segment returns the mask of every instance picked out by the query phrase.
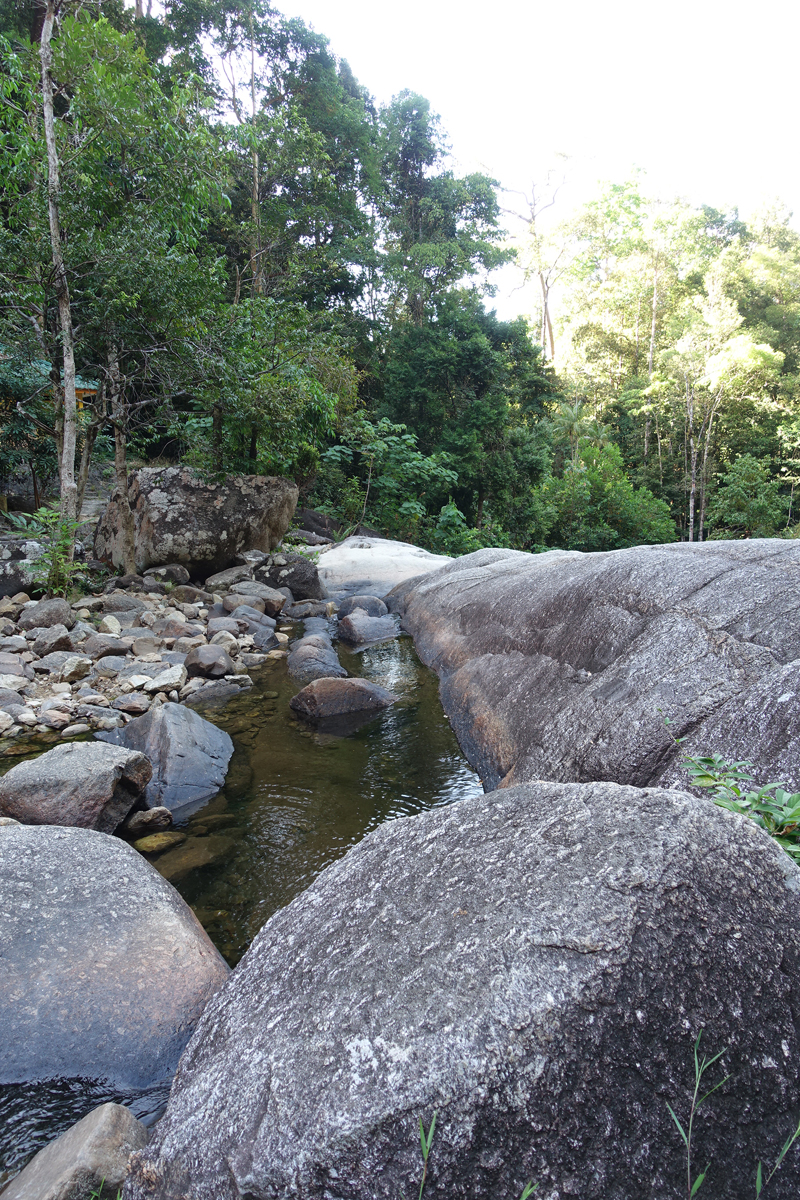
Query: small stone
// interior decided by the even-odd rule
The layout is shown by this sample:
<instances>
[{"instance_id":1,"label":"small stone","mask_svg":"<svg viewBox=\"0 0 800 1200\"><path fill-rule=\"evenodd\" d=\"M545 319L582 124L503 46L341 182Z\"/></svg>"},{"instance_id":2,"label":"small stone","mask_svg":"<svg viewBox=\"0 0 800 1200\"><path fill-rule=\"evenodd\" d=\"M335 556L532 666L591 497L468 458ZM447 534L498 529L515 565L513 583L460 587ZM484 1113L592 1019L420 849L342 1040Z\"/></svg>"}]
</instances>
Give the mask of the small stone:
<instances>
[{"instance_id":1,"label":"small stone","mask_svg":"<svg viewBox=\"0 0 800 1200\"><path fill-rule=\"evenodd\" d=\"M132 649L135 656L140 657L151 654L157 654L161 644L161 640L154 637L147 636L134 639Z\"/></svg>"},{"instance_id":2,"label":"small stone","mask_svg":"<svg viewBox=\"0 0 800 1200\"><path fill-rule=\"evenodd\" d=\"M251 595L247 596L236 593L230 593L223 599L223 607L226 612L232 612L237 608L244 605L256 610L258 612L265 613L266 605L264 600L256 596Z\"/></svg>"},{"instance_id":3,"label":"small stone","mask_svg":"<svg viewBox=\"0 0 800 1200\"><path fill-rule=\"evenodd\" d=\"M66 737L79 735L90 732L90 725L83 722L78 722L68 726L62 730L62 735Z\"/></svg>"},{"instance_id":4,"label":"small stone","mask_svg":"<svg viewBox=\"0 0 800 1200\"><path fill-rule=\"evenodd\" d=\"M11 729L16 723L15 718L4 711L0 711L0 733L4 733Z\"/></svg>"},{"instance_id":5,"label":"small stone","mask_svg":"<svg viewBox=\"0 0 800 1200\"><path fill-rule=\"evenodd\" d=\"M70 683L64 682L62 683L56 683L52 685L52 692L56 695L69 695L71 691Z\"/></svg>"},{"instance_id":6,"label":"small stone","mask_svg":"<svg viewBox=\"0 0 800 1200\"><path fill-rule=\"evenodd\" d=\"M76 619L69 604L65 599L54 598L40 601L26 607L20 615L18 623L21 630L30 630L38 627L49 628L60 624L70 630L74 624Z\"/></svg>"},{"instance_id":7,"label":"small stone","mask_svg":"<svg viewBox=\"0 0 800 1200\"><path fill-rule=\"evenodd\" d=\"M156 853L181 844L187 839L187 834L177 831L154 832L133 842L134 849L142 853Z\"/></svg>"},{"instance_id":8,"label":"small stone","mask_svg":"<svg viewBox=\"0 0 800 1200\"><path fill-rule=\"evenodd\" d=\"M149 694L159 692L165 692L182 687L188 678L187 669L183 666L172 666L163 671L153 679L148 679L142 689Z\"/></svg>"},{"instance_id":9,"label":"small stone","mask_svg":"<svg viewBox=\"0 0 800 1200\"><path fill-rule=\"evenodd\" d=\"M169 808L162 806L135 812L127 819L122 828L122 832L128 835L143 834L169 828L172 823L172 814Z\"/></svg>"},{"instance_id":10,"label":"small stone","mask_svg":"<svg viewBox=\"0 0 800 1200\"><path fill-rule=\"evenodd\" d=\"M130 675L127 682L135 689L140 689L150 682L151 682L151 676L140 674Z\"/></svg>"},{"instance_id":11,"label":"small stone","mask_svg":"<svg viewBox=\"0 0 800 1200\"><path fill-rule=\"evenodd\" d=\"M115 710L138 716L148 711L151 705L151 699L143 694L139 690L127 695L119 696L113 703L111 707Z\"/></svg>"},{"instance_id":12,"label":"small stone","mask_svg":"<svg viewBox=\"0 0 800 1200\"><path fill-rule=\"evenodd\" d=\"M213 635L210 640L210 645L224 648L228 654L233 655L238 653L240 646L239 642L233 634L226 630L221 630Z\"/></svg>"},{"instance_id":13,"label":"small stone","mask_svg":"<svg viewBox=\"0 0 800 1200\"><path fill-rule=\"evenodd\" d=\"M67 683L71 683L76 682L88 675L92 666L91 660L82 656L71 656L65 660L60 669L59 673L61 680Z\"/></svg>"},{"instance_id":14,"label":"small stone","mask_svg":"<svg viewBox=\"0 0 800 1200\"><path fill-rule=\"evenodd\" d=\"M101 633L110 634L119 637L122 627L119 621L113 614L109 613L103 617L98 626L98 631Z\"/></svg>"},{"instance_id":15,"label":"small stone","mask_svg":"<svg viewBox=\"0 0 800 1200\"><path fill-rule=\"evenodd\" d=\"M11 826L18 826L22 823L9 817L0 816L0 828Z\"/></svg>"}]
</instances>

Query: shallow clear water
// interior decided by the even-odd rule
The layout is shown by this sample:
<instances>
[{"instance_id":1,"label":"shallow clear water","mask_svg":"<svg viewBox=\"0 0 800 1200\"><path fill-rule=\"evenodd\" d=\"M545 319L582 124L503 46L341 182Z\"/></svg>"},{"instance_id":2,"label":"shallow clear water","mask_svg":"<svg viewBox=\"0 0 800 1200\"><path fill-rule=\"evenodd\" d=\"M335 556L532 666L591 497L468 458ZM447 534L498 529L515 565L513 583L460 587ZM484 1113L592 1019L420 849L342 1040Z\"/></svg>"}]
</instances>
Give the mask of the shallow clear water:
<instances>
[{"instance_id":1,"label":"shallow clear water","mask_svg":"<svg viewBox=\"0 0 800 1200\"><path fill-rule=\"evenodd\" d=\"M354 653L340 647L340 657L350 674L367 678L393 691L399 702L347 737L317 732L292 715L287 702L302 686L288 677L285 659L273 660L252 672L254 688L217 708L202 708L201 714L229 732L236 746L224 791L177 829L187 836L182 844L148 859L176 885L229 963L234 966L265 921L306 887L326 867L382 822L483 793L479 779L464 759L439 702L437 677L419 662L410 639L405 637ZM158 1117L165 1101L164 1089L136 1096L113 1094L97 1082L73 1080L0 1088L0 1186L42 1146L98 1104L112 1098L129 1105L148 1122Z\"/></svg>"}]
</instances>

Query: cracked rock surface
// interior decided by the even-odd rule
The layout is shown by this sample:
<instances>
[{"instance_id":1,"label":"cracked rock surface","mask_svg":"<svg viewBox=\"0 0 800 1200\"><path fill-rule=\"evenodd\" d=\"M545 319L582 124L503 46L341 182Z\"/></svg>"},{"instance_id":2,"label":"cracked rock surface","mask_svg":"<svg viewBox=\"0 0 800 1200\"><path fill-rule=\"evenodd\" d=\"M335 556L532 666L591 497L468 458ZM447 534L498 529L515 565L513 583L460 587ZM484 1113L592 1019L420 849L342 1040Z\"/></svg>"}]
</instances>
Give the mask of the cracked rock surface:
<instances>
[{"instance_id":1,"label":"cracked rock surface","mask_svg":"<svg viewBox=\"0 0 800 1200\"><path fill-rule=\"evenodd\" d=\"M167 1110L148 1146L133 1158L124 1200L262 1200L287 1196L372 1200L417 1195L420 1173L418 1122L438 1113L426 1197L518 1197L528 1179L538 1180L541 1195L601 1200L640 1200L681 1194L685 1168L665 1099L685 1116L693 1086L692 1045L700 1029L709 1055L727 1046L717 1077L732 1075L697 1126L696 1161L712 1164L713 1195L735 1200L752 1197L755 1162L773 1160L795 1124L800 1095L798 989L800 961L800 872L785 853L751 822L684 793L598 783L581 785L536 782L384 824L320 875L308 890L271 918L229 980L210 1002L180 1063ZM782 1200L796 1197L796 1155L769 1185Z\"/></svg>"},{"instance_id":2,"label":"cracked rock surface","mask_svg":"<svg viewBox=\"0 0 800 1200\"><path fill-rule=\"evenodd\" d=\"M752 759L761 782L778 779L800 788L800 543L771 539L639 547L608 553L549 552L540 556L490 548L462 557L440 571L400 585L386 598L392 611L400 611L422 660L440 674L442 702L461 744L488 789L536 778L585 781L604 779L644 786L687 782L677 760L685 753L718 752L732 759ZM672 736L686 739L678 750Z\"/></svg>"}]
</instances>

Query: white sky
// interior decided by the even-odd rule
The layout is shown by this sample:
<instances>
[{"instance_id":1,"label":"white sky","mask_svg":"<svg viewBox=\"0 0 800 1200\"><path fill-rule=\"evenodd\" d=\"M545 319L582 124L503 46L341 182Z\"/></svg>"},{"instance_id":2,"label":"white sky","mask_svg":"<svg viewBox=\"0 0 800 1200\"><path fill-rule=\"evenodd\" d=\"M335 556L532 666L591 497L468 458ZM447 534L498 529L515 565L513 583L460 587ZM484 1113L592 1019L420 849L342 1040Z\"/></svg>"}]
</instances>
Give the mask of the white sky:
<instances>
[{"instance_id":1,"label":"white sky","mask_svg":"<svg viewBox=\"0 0 800 1200\"><path fill-rule=\"evenodd\" d=\"M646 170L645 189L666 198L676 195L721 208L737 205L743 213L776 196L800 214L800 156L798 152L798 61L800 6L787 0L767 0L745 6L742 0L604 0L551 0L528 4L507 0L393 0L275 0L285 15L300 17L329 38L332 51L349 62L357 78L381 103L404 88L423 93L441 116L459 170L487 170L507 188L524 191L543 176L557 153L569 155L572 181L561 195L558 216L588 195L598 179L623 180L635 165ZM513 272L505 272L495 306L503 317L532 308Z\"/></svg>"}]
</instances>

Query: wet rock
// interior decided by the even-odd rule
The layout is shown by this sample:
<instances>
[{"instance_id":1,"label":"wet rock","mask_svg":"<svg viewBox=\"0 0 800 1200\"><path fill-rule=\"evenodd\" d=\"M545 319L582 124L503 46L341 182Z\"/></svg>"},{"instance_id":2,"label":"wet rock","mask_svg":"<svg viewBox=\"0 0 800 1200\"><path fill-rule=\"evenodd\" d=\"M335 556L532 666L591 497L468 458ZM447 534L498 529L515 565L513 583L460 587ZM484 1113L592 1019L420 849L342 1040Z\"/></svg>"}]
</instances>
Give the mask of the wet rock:
<instances>
[{"instance_id":1,"label":"wet rock","mask_svg":"<svg viewBox=\"0 0 800 1200\"><path fill-rule=\"evenodd\" d=\"M206 707L218 707L231 698L239 694L242 689L239 682L228 680L219 680L213 682L209 681L205 687L188 695L185 700L185 706L194 709Z\"/></svg>"},{"instance_id":2,"label":"wet rock","mask_svg":"<svg viewBox=\"0 0 800 1200\"><path fill-rule=\"evenodd\" d=\"M356 595L349 597L342 602L338 610L338 617L342 618L351 614L357 609L362 610L370 617L384 617L388 612L387 606L379 597L370 595Z\"/></svg>"},{"instance_id":3,"label":"wet rock","mask_svg":"<svg viewBox=\"0 0 800 1200\"><path fill-rule=\"evenodd\" d=\"M5 828L0 837L0 909L4 914L0 935L3 969L0 973L0 1084L50 1078L85 1078L110 1081L123 1088L142 1088L168 1080L205 1004L228 974L228 968L182 899L133 848L120 839L93 830L24 826Z\"/></svg>"},{"instance_id":4,"label":"wet rock","mask_svg":"<svg viewBox=\"0 0 800 1200\"><path fill-rule=\"evenodd\" d=\"M387 690L372 682L359 678L320 678L311 682L292 698L289 703L292 710L311 722L358 712L380 710L396 702L397 697Z\"/></svg>"},{"instance_id":5,"label":"wet rock","mask_svg":"<svg viewBox=\"0 0 800 1200\"><path fill-rule=\"evenodd\" d=\"M121 832L128 836L143 835L169 828L172 823L172 813L168 808L160 806L134 812L126 819L121 828Z\"/></svg>"},{"instance_id":6,"label":"wet rock","mask_svg":"<svg viewBox=\"0 0 800 1200\"><path fill-rule=\"evenodd\" d=\"M357 608L348 615L339 620L338 633L339 638L353 645L361 645L397 637L399 631L396 621L391 616L379 617L369 616L363 609Z\"/></svg>"},{"instance_id":7,"label":"wet rock","mask_svg":"<svg viewBox=\"0 0 800 1200\"><path fill-rule=\"evenodd\" d=\"M73 647L69 632L64 625L58 624L45 630L37 636L33 644L33 653L41 658L52 652L66 650L72 651Z\"/></svg>"},{"instance_id":8,"label":"wet rock","mask_svg":"<svg viewBox=\"0 0 800 1200\"><path fill-rule=\"evenodd\" d=\"M183 843L188 835L178 831L166 831L164 832L154 832L140 838L133 843L135 849L141 853L156 853L161 852Z\"/></svg>"},{"instance_id":9,"label":"wet rock","mask_svg":"<svg viewBox=\"0 0 800 1200\"><path fill-rule=\"evenodd\" d=\"M320 557L318 564L320 579L331 595L355 595L368 594L382 597L400 582L441 569L452 563L452 559L431 553L410 544L374 537L352 536L339 543Z\"/></svg>"},{"instance_id":10,"label":"wet rock","mask_svg":"<svg viewBox=\"0 0 800 1200\"><path fill-rule=\"evenodd\" d=\"M234 672L234 665L229 655L222 645L207 645L197 647L189 652L186 657L185 666L186 671L190 677L200 676L210 678L219 678Z\"/></svg>"},{"instance_id":11,"label":"wet rock","mask_svg":"<svg viewBox=\"0 0 800 1200\"><path fill-rule=\"evenodd\" d=\"M125 1179L131 1154L145 1146L149 1135L146 1127L124 1106L114 1103L107 1103L98 1107L40 1151L4 1191L4 1200L86 1200L89 1196L100 1200L114 1200Z\"/></svg>"},{"instance_id":12,"label":"wet rock","mask_svg":"<svg viewBox=\"0 0 800 1200\"><path fill-rule=\"evenodd\" d=\"M255 579L273 588L288 587L296 600L322 600L327 598L327 593L321 582L316 565L302 554L285 551L268 556L255 571Z\"/></svg>"},{"instance_id":13,"label":"wet rock","mask_svg":"<svg viewBox=\"0 0 800 1200\"><path fill-rule=\"evenodd\" d=\"M531 779L608 779L643 786L687 780L679 761L685 753L719 753L732 760L752 759L760 781L783 780L800 788L800 707L792 698L800 693L800 625L792 616L800 583L800 542L774 539L640 547L602 554L552 553L532 556L506 550L483 550L456 560L444 571L404 585L394 593L421 658L440 675L442 700L465 752L488 787ZM687 737L678 749L672 737Z\"/></svg>"},{"instance_id":14,"label":"wet rock","mask_svg":"<svg viewBox=\"0 0 800 1200\"><path fill-rule=\"evenodd\" d=\"M309 680L325 678L343 678L347 676L347 671L341 665L328 635L320 633L316 633L303 638L293 644L287 660L288 673L295 678Z\"/></svg>"},{"instance_id":15,"label":"wet rock","mask_svg":"<svg viewBox=\"0 0 800 1200\"><path fill-rule=\"evenodd\" d=\"M43 628L49 628L60 624L70 630L75 623L76 617L67 601L60 598L41 600L36 604L25 608L20 615L17 623L22 630L30 630L38 627Z\"/></svg>"},{"instance_id":16,"label":"wet rock","mask_svg":"<svg viewBox=\"0 0 800 1200\"><path fill-rule=\"evenodd\" d=\"M221 834L212 834L206 837L187 839L182 845L162 855L154 864L155 868L168 880L176 882L184 878L192 871L218 862L229 856L236 844L235 839Z\"/></svg>"},{"instance_id":17,"label":"wet rock","mask_svg":"<svg viewBox=\"0 0 800 1200\"><path fill-rule=\"evenodd\" d=\"M775 1161L800 1105L800 1035L792 1006L800 955L800 870L756 824L687 794L598 783L576 785L535 782L383 824L264 925L226 987L210 1004L180 1064L167 1109L147 1147L133 1159L124 1200L239 1200L243 1196L334 1196L371 1200L417 1194L420 1174L418 1121L437 1120L429 1186L431 1197L519 1196L527 1180L537 1180L543 1193L596 1198L678 1195L686 1184L682 1155L651 1151L677 1142L665 1097L687 1110L693 1084L692 1047L700 1029L708 1054L727 1047L719 1075L731 1078L714 1099L714 1121L695 1125L697 1162L713 1162L715 1194L733 1200L752 1197L754 1162ZM797 1195L793 1170L772 1180L782 1200Z\"/></svg>"},{"instance_id":18,"label":"wet rock","mask_svg":"<svg viewBox=\"0 0 800 1200\"><path fill-rule=\"evenodd\" d=\"M212 798L222 787L233 750L233 744L228 734L206 721L186 706L169 702L153 708L145 715L129 722L124 728L97 735L104 741L143 752L152 764L153 776L146 790L146 801L150 807L163 806L184 817Z\"/></svg>"},{"instance_id":19,"label":"wet rock","mask_svg":"<svg viewBox=\"0 0 800 1200\"><path fill-rule=\"evenodd\" d=\"M133 692L125 695L118 696L113 702L111 707L115 710L128 713L134 716L142 715L148 711L151 706L151 701L149 697L139 692Z\"/></svg>"},{"instance_id":20,"label":"wet rock","mask_svg":"<svg viewBox=\"0 0 800 1200\"><path fill-rule=\"evenodd\" d=\"M285 620L294 621L306 620L311 617L324 616L327 611L327 603L323 601L300 601L300 602L288 604L284 609L281 615Z\"/></svg>"},{"instance_id":21,"label":"wet rock","mask_svg":"<svg viewBox=\"0 0 800 1200\"><path fill-rule=\"evenodd\" d=\"M92 742L81 744L60 745L34 759L20 763L0 778L0 812L28 824L73 826L111 833L141 799L151 776L150 763L142 753L129 749ZM40 714L40 720L44 722L57 709ZM65 724L69 724L71 717L67 714Z\"/></svg>"},{"instance_id":22,"label":"wet rock","mask_svg":"<svg viewBox=\"0 0 800 1200\"><path fill-rule=\"evenodd\" d=\"M267 550L278 543L288 527L297 499L298 489L291 481L273 477L251 476L228 477L223 483L206 480L189 468L182 467L144 468L132 474L129 484L130 500L134 514L137 571L143 572L153 564L169 561L182 563L194 577L203 578L230 565L237 554L250 547ZM118 501L114 497L100 520L95 537L95 554L99 558L121 563L122 555Z\"/></svg>"}]
</instances>

